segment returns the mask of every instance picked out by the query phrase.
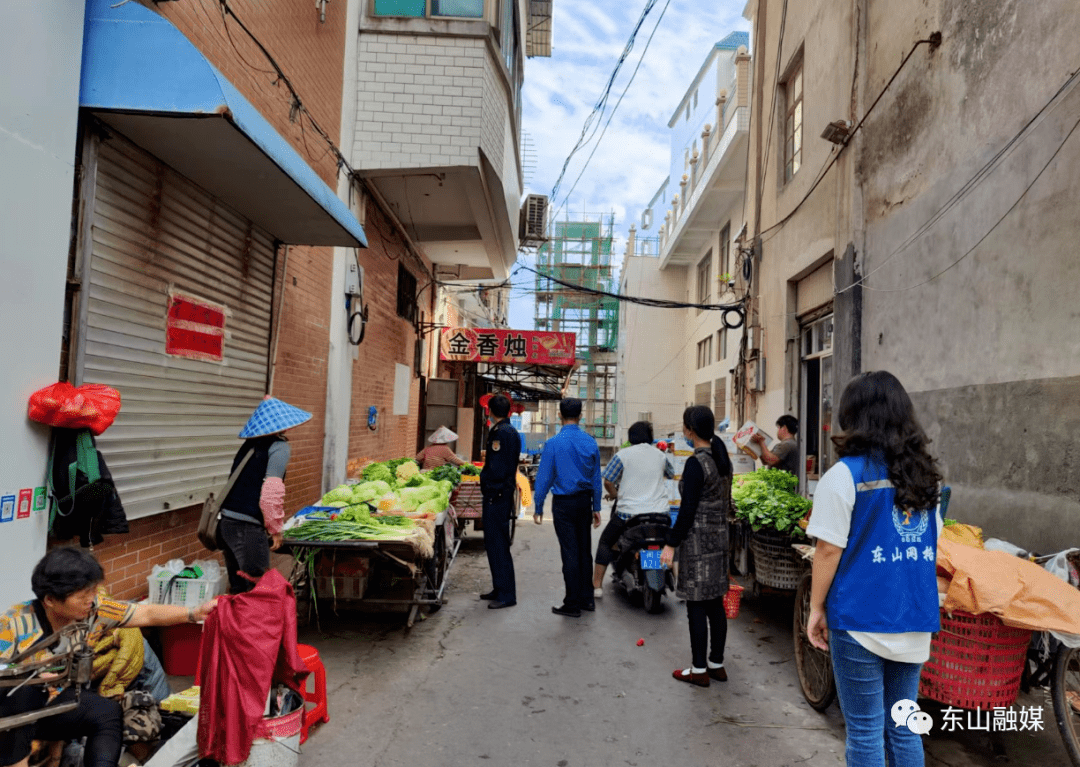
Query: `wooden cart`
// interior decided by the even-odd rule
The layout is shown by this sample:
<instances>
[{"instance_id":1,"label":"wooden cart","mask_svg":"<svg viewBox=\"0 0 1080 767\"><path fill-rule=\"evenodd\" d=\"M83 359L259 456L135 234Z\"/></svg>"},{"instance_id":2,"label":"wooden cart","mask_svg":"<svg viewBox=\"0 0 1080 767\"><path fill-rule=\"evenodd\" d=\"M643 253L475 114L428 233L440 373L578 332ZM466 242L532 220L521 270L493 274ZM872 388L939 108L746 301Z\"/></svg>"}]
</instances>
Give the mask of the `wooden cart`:
<instances>
[{"instance_id":1,"label":"wooden cart","mask_svg":"<svg viewBox=\"0 0 1080 767\"><path fill-rule=\"evenodd\" d=\"M460 543L451 507L438 516L435 527L434 555L429 558L420 556L412 544L404 541L305 541L285 539L286 550L305 562L297 566L292 577L301 622L308 622L324 610L354 609L377 612L407 612L406 627L411 629L421 608L434 612L441 608L450 569L456 557ZM309 568L303 552L310 552L316 559Z\"/></svg>"}]
</instances>

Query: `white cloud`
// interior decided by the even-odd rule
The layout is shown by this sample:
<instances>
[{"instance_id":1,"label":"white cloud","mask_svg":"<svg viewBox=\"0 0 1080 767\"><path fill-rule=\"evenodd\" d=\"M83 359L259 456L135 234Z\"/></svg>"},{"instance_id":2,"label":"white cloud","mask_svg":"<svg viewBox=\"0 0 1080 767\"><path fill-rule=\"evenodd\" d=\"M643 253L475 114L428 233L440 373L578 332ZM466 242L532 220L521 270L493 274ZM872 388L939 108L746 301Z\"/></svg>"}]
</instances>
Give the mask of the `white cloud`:
<instances>
[{"instance_id":1,"label":"white cloud","mask_svg":"<svg viewBox=\"0 0 1080 767\"><path fill-rule=\"evenodd\" d=\"M560 218L582 212L615 214L616 250L620 262L626 233L667 175L670 164L670 137L666 124L714 44L731 32L750 28L741 15L744 0L696 0L688 4L671 0L636 75L587 167L585 162L637 64L667 0L660 0L646 19L612 89L603 121L595 125L595 138L572 158L554 205L559 205L581 174ZM523 123L535 146L537 163L527 192L549 194L638 19L645 0L630 5L612 0L576 0L553 4L553 53L551 58L527 60L523 98ZM534 308L527 290L514 289L511 307L511 324L516 327L531 327ZM515 285L528 286L532 275L524 271L515 280Z\"/></svg>"}]
</instances>

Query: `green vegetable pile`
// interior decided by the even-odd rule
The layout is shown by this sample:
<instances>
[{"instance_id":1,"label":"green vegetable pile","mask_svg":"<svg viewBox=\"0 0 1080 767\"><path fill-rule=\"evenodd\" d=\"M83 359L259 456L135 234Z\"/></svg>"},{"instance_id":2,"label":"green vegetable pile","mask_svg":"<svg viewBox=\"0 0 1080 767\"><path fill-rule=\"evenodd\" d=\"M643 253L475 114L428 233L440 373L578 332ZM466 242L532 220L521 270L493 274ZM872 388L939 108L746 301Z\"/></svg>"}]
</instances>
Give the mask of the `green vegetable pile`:
<instances>
[{"instance_id":1,"label":"green vegetable pile","mask_svg":"<svg viewBox=\"0 0 1080 767\"><path fill-rule=\"evenodd\" d=\"M385 516L373 517L365 503L343 508L338 513L316 512L308 515L303 523L288 531L288 537L292 540L315 541L368 540L402 540L415 526L414 520L400 516Z\"/></svg>"},{"instance_id":2,"label":"green vegetable pile","mask_svg":"<svg viewBox=\"0 0 1080 767\"><path fill-rule=\"evenodd\" d=\"M455 486L460 483L462 473L456 466L448 463L430 470L424 473L431 479L435 481L449 481Z\"/></svg>"},{"instance_id":3,"label":"green vegetable pile","mask_svg":"<svg viewBox=\"0 0 1080 767\"><path fill-rule=\"evenodd\" d=\"M464 476L479 476L481 472L480 468L467 463L460 468L460 473Z\"/></svg>"},{"instance_id":4,"label":"green vegetable pile","mask_svg":"<svg viewBox=\"0 0 1080 767\"><path fill-rule=\"evenodd\" d=\"M330 507L343 508L366 503L381 511L400 511L439 514L449 506L449 497L459 477L455 468L453 474L420 471L415 461L406 458L368 465L362 472L363 481L355 485L340 485L323 496L318 505Z\"/></svg>"},{"instance_id":5,"label":"green vegetable pile","mask_svg":"<svg viewBox=\"0 0 1080 767\"><path fill-rule=\"evenodd\" d=\"M777 469L765 467L751 473L735 476L731 496L736 506L736 517L747 521L755 532L764 528L799 536L806 536L798 523L811 507L811 501L797 494L798 479L787 472Z\"/></svg>"}]
</instances>

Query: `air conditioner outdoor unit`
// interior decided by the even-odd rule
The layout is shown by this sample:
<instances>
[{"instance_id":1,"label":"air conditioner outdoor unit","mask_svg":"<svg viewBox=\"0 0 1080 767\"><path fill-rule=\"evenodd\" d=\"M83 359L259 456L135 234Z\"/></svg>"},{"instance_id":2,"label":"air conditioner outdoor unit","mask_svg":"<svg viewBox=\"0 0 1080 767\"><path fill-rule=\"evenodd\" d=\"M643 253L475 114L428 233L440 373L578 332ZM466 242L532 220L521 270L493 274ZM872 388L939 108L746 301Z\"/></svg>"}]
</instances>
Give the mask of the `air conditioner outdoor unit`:
<instances>
[{"instance_id":1,"label":"air conditioner outdoor unit","mask_svg":"<svg viewBox=\"0 0 1080 767\"><path fill-rule=\"evenodd\" d=\"M547 195L528 195L521 209L519 219L519 238L523 246L539 246L548 240L545 236L549 201Z\"/></svg>"}]
</instances>

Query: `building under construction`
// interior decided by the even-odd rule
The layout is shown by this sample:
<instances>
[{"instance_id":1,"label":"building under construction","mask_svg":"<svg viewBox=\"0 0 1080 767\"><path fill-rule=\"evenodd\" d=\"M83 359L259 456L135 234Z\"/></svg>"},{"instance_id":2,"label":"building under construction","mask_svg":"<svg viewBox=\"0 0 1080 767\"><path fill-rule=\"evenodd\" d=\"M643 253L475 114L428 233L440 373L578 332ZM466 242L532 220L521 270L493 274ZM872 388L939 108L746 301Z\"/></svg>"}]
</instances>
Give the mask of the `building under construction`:
<instances>
[{"instance_id":1,"label":"building under construction","mask_svg":"<svg viewBox=\"0 0 1080 767\"><path fill-rule=\"evenodd\" d=\"M548 241L538 251L537 269L535 329L576 333L576 366L567 392L583 401L582 428L595 437L605 460L613 453L617 442L616 368L619 325L619 301L595 291L618 292L612 262L614 214L584 215L577 221L552 222ZM544 403L534 429L552 435L559 429L558 403Z\"/></svg>"}]
</instances>

